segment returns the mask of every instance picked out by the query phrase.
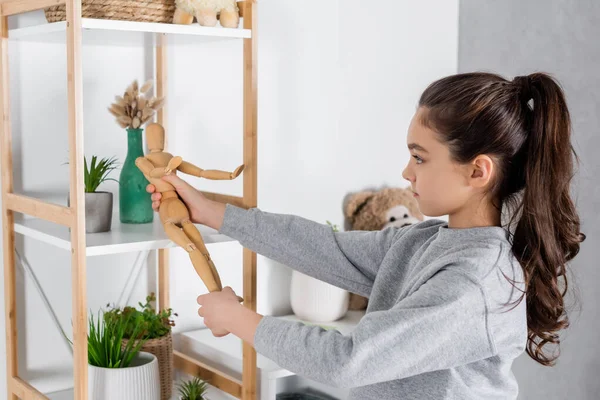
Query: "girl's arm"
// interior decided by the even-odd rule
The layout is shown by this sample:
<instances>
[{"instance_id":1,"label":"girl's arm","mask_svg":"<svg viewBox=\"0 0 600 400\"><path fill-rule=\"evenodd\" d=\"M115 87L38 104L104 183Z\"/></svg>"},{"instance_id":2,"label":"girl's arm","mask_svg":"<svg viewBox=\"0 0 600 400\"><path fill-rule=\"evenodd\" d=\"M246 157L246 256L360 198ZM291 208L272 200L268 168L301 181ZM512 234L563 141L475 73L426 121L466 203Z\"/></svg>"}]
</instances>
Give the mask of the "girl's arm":
<instances>
[{"instance_id":1,"label":"girl's arm","mask_svg":"<svg viewBox=\"0 0 600 400\"><path fill-rule=\"evenodd\" d=\"M351 388L399 379L441 369L447 369L490 357L497 352L491 337L488 333L486 301L479 284L475 283L460 272L442 271L425 283L414 293L389 310L372 312L365 315L350 336L345 336L337 331L328 331L316 326L307 326L301 323L288 321L269 316L253 316L247 311L240 311L236 321L231 321L229 325L233 333L248 341L248 329L255 328L254 346L258 352L271 359L284 368L311 379L338 387Z\"/></svg>"},{"instance_id":2,"label":"girl's arm","mask_svg":"<svg viewBox=\"0 0 600 400\"><path fill-rule=\"evenodd\" d=\"M255 208L247 210L228 204L222 212L222 223L212 223L220 232L237 240L245 247L260 254L289 266L301 272L350 291L368 297L381 262L400 231L393 229L378 231L366 231L334 232L331 227L292 215L268 213Z\"/></svg>"}]
</instances>

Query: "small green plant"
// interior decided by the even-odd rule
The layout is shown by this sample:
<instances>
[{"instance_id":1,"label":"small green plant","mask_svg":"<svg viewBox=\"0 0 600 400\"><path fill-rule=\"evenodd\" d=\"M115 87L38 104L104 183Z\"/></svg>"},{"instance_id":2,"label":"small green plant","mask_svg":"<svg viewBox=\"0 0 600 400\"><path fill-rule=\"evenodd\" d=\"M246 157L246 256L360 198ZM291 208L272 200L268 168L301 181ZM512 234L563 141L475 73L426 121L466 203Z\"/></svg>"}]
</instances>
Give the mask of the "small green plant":
<instances>
[{"instance_id":1,"label":"small green plant","mask_svg":"<svg viewBox=\"0 0 600 400\"><path fill-rule=\"evenodd\" d=\"M157 313L151 305L151 302L157 300L153 292L146 299L146 304L138 303L141 309L127 306L122 309L118 308L112 308L104 314L105 321L125 321L126 325L125 330L125 338L131 338L136 339L140 337L146 337L149 339L159 338L167 335L175 324L171 317L172 315L177 316L177 314L172 312L171 308L161 311Z\"/></svg>"},{"instance_id":2,"label":"small green plant","mask_svg":"<svg viewBox=\"0 0 600 400\"><path fill-rule=\"evenodd\" d=\"M204 396L207 390L207 383L196 377L191 380L178 384L178 392L181 397L181 400L203 400L206 398Z\"/></svg>"},{"instance_id":3,"label":"small green plant","mask_svg":"<svg viewBox=\"0 0 600 400\"><path fill-rule=\"evenodd\" d=\"M87 159L84 156L84 174L85 192L95 192L100 184L108 180L118 181L112 178L107 178L111 171L117 168L117 160L115 157L109 158L102 158L97 163L97 156L93 155L90 166L88 167Z\"/></svg>"},{"instance_id":4,"label":"small green plant","mask_svg":"<svg viewBox=\"0 0 600 400\"><path fill-rule=\"evenodd\" d=\"M84 186L85 192L90 193L96 192L99 185L105 181L110 180L117 182L119 181L108 177L111 171L117 169L118 163L116 157L107 158L103 158L97 163L97 156L93 155L91 163L88 167L87 159L84 155ZM62 164L63 166L70 163L67 161Z\"/></svg>"},{"instance_id":5,"label":"small green plant","mask_svg":"<svg viewBox=\"0 0 600 400\"><path fill-rule=\"evenodd\" d=\"M339 229L337 225L336 224L332 224L328 219L326 222L329 226L331 226L334 232L339 232Z\"/></svg>"},{"instance_id":6,"label":"small green plant","mask_svg":"<svg viewBox=\"0 0 600 400\"><path fill-rule=\"evenodd\" d=\"M145 343L147 339L140 335L140 340L134 341L123 342L125 329L128 321L103 321L99 314L95 321L93 314L89 317L88 348L88 363L94 366L104 368L124 368L128 367L133 359L139 352L141 348ZM73 345L73 343L67 336L67 340ZM139 334L136 328L134 334Z\"/></svg>"}]
</instances>

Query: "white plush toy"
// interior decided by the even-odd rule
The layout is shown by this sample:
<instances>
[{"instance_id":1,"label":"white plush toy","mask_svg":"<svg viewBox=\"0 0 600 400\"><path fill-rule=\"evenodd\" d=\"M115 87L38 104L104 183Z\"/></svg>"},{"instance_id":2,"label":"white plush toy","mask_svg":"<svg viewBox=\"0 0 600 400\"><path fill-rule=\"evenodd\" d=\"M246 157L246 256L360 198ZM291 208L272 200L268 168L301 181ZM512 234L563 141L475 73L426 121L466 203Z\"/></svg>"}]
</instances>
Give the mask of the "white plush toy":
<instances>
[{"instance_id":1,"label":"white plush toy","mask_svg":"<svg viewBox=\"0 0 600 400\"><path fill-rule=\"evenodd\" d=\"M237 28L239 24L239 10L237 6L236 0L175 0L176 8L174 16L173 23L178 24L191 24L195 16L198 23L203 26L215 26L218 18L222 27L229 28Z\"/></svg>"},{"instance_id":2,"label":"white plush toy","mask_svg":"<svg viewBox=\"0 0 600 400\"><path fill-rule=\"evenodd\" d=\"M384 225L382 229L392 226L398 228L402 228L420 222L420 220L412 215L412 213L406 206L402 205L397 205L387 210L385 218L388 222Z\"/></svg>"}]
</instances>

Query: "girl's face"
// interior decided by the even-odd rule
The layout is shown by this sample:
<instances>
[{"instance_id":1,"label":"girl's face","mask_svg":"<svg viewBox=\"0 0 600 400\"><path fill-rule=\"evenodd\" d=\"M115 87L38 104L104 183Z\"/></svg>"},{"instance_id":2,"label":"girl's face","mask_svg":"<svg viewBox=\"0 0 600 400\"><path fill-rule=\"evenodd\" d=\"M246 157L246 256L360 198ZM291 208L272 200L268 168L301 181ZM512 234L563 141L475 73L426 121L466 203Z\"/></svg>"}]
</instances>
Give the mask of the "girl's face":
<instances>
[{"instance_id":1,"label":"girl's face","mask_svg":"<svg viewBox=\"0 0 600 400\"><path fill-rule=\"evenodd\" d=\"M407 141L411 156L410 160L403 172L402 176L410 182L417 201L423 214L432 217L447 215L458 214L472 194L472 188L469 182L469 170L468 165L462 165L452 160L447 146L439 141L434 131L422 125L420 121L423 110L419 109L411 121L408 132Z\"/></svg>"}]
</instances>

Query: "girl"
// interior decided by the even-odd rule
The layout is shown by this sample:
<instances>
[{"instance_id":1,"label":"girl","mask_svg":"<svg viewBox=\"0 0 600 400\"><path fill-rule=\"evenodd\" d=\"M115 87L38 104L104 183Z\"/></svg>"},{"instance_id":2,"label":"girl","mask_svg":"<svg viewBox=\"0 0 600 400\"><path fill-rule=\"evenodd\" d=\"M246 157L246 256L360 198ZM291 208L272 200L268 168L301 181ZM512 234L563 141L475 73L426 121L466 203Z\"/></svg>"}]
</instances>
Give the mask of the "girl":
<instances>
[{"instance_id":1,"label":"girl","mask_svg":"<svg viewBox=\"0 0 600 400\"><path fill-rule=\"evenodd\" d=\"M562 89L549 75L538 73L508 81L494 74L470 73L446 77L431 84L422 95L409 129L407 143L412 156L402 175L410 182L423 214L431 216L449 215L448 221L428 220L408 227L369 232L334 232L330 227L290 215L279 215L210 201L174 174L163 178L173 184L190 209L192 221L213 227L254 251L317 278L369 298L367 313L350 336L255 313L240 305L232 289L199 296L199 314L217 337L231 333L252 344L256 350L285 368L312 379L340 387L350 388L350 399L515 399L519 390L510 365L525 350L539 364L552 365L557 356L546 347L559 345L558 331L568 326L562 290L567 288L566 263L576 256L584 236L580 231L580 221L569 193L575 155L570 142L570 119ZM152 194L154 208L158 206L161 194Z\"/></svg>"}]
</instances>

